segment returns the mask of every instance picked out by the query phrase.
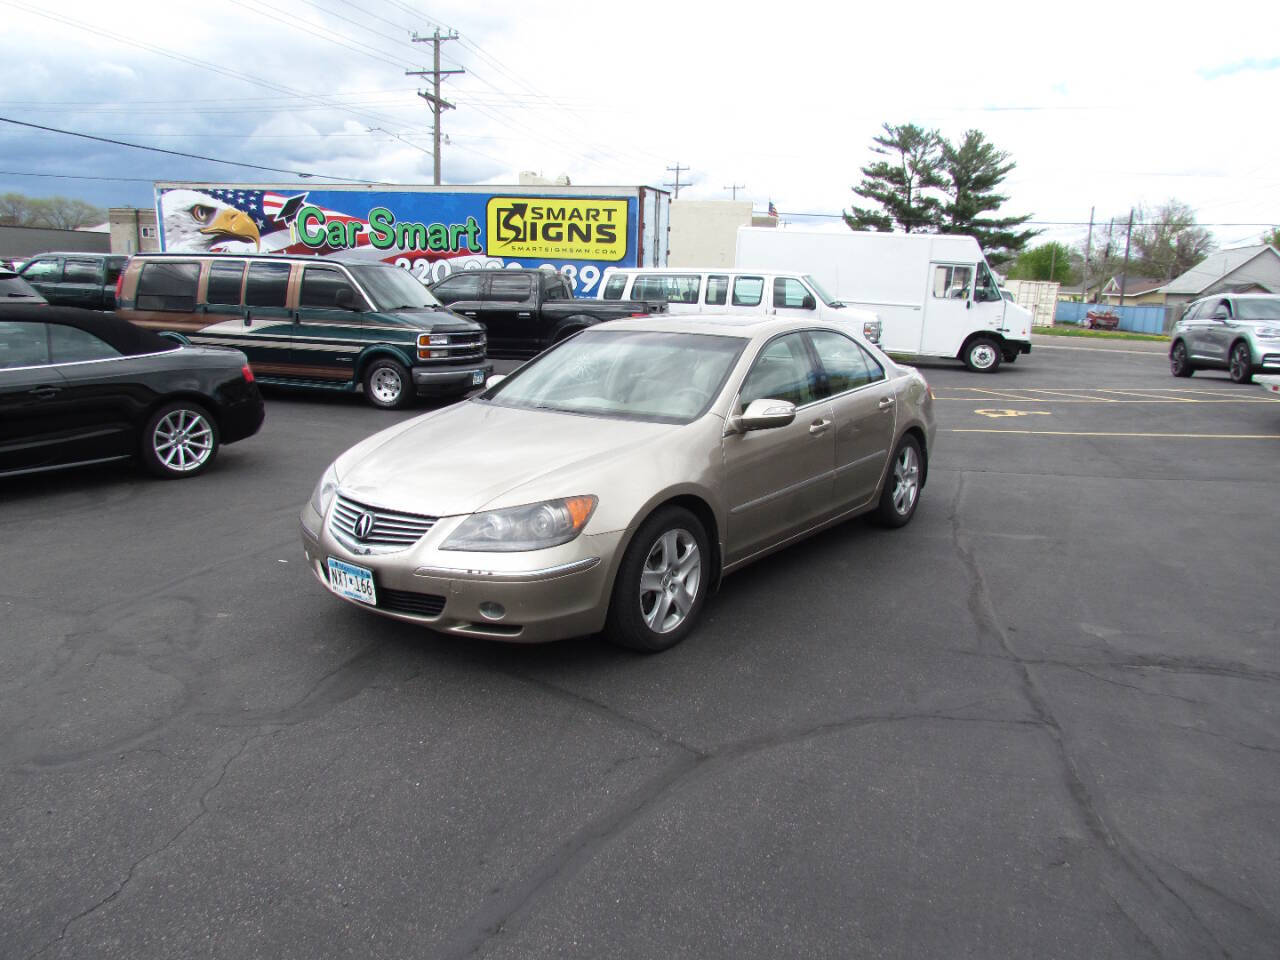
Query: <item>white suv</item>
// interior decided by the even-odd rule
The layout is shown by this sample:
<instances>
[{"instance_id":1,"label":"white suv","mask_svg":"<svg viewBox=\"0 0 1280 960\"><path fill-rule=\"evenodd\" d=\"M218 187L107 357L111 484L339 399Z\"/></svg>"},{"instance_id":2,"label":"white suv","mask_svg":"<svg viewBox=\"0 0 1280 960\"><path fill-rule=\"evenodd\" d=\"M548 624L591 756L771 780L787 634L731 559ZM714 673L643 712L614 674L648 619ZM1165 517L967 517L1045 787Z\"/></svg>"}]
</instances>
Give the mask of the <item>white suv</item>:
<instances>
[{"instance_id":1,"label":"white suv","mask_svg":"<svg viewBox=\"0 0 1280 960\"><path fill-rule=\"evenodd\" d=\"M1218 295L1199 299L1189 304L1171 331L1170 364L1174 377L1189 377L1198 369L1225 369L1236 383L1249 383L1255 373L1280 372L1280 295L1260 294Z\"/></svg>"}]
</instances>

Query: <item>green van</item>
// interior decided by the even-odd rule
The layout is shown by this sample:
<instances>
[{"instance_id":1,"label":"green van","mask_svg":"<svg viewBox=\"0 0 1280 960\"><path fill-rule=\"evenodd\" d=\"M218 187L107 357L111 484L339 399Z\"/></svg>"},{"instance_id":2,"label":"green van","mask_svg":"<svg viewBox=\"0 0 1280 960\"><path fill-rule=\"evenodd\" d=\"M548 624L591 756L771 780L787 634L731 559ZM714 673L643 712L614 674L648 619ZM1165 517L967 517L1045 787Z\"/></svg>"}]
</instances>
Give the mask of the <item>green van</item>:
<instances>
[{"instance_id":1,"label":"green van","mask_svg":"<svg viewBox=\"0 0 1280 960\"><path fill-rule=\"evenodd\" d=\"M246 353L255 376L260 383L353 392L362 389L369 402L381 408L402 408L419 395L461 395L483 385L493 366L487 360L484 327L443 307L409 272L388 263L355 258L266 255L147 253L131 256L117 286L117 313L135 324L186 342L234 347Z\"/></svg>"}]
</instances>

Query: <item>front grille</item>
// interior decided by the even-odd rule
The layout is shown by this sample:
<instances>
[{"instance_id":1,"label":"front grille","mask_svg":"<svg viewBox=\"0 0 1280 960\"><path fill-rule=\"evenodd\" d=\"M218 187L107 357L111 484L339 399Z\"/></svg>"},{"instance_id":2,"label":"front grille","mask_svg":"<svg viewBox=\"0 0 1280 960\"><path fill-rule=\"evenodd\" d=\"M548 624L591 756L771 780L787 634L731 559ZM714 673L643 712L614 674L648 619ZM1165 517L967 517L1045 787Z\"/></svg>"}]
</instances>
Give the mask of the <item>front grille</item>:
<instances>
[{"instance_id":1,"label":"front grille","mask_svg":"<svg viewBox=\"0 0 1280 960\"><path fill-rule=\"evenodd\" d=\"M377 587L378 607L393 612L430 617L437 617L444 609L446 598L442 596L406 591L394 590L384 587Z\"/></svg>"},{"instance_id":2,"label":"front grille","mask_svg":"<svg viewBox=\"0 0 1280 960\"><path fill-rule=\"evenodd\" d=\"M345 544L355 547L375 547L399 549L411 546L423 537L434 525L437 518L392 511L363 504L339 494L336 499L330 521L330 530ZM356 533L364 514L372 515L372 524L362 537Z\"/></svg>"},{"instance_id":3,"label":"front grille","mask_svg":"<svg viewBox=\"0 0 1280 960\"><path fill-rule=\"evenodd\" d=\"M447 343L429 345L420 337L418 349L418 357L420 361L431 361L447 363L472 362L485 359L487 342L485 331L450 333L446 335Z\"/></svg>"}]
</instances>

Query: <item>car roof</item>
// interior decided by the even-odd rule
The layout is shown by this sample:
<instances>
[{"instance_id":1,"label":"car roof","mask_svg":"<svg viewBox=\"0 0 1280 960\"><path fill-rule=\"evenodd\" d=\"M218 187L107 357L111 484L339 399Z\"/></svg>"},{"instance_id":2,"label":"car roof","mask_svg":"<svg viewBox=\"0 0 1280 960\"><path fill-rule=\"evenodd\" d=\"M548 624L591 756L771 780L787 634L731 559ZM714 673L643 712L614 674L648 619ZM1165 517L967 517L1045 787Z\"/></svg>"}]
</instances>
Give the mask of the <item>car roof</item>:
<instances>
[{"instance_id":1,"label":"car roof","mask_svg":"<svg viewBox=\"0 0 1280 960\"><path fill-rule=\"evenodd\" d=\"M40 257L52 256L96 258L98 257L105 258L117 257L121 259L127 259L129 255L98 251L71 251L51 250L29 255L24 262L29 262Z\"/></svg>"},{"instance_id":2,"label":"car roof","mask_svg":"<svg viewBox=\"0 0 1280 960\"><path fill-rule=\"evenodd\" d=\"M168 259L190 260L206 258L217 259L244 260L248 259L311 263L338 263L350 266L395 266L382 260L376 260L354 254L318 255L310 254L248 253L214 252L151 251L132 255L133 260Z\"/></svg>"},{"instance_id":3,"label":"car roof","mask_svg":"<svg viewBox=\"0 0 1280 960\"><path fill-rule=\"evenodd\" d=\"M824 329L848 333L841 325L816 320L802 324L793 319L754 314L682 313L678 314L658 314L608 321L607 329L681 333L693 333L752 338L798 329Z\"/></svg>"},{"instance_id":4,"label":"car roof","mask_svg":"<svg viewBox=\"0 0 1280 960\"><path fill-rule=\"evenodd\" d=\"M82 329L108 343L122 354L129 356L175 350L180 346L177 342L137 326L115 315L72 307L49 306L42 304L0 304L0 321L20 321L58 324Z\"/></svg>"}]
</instances>

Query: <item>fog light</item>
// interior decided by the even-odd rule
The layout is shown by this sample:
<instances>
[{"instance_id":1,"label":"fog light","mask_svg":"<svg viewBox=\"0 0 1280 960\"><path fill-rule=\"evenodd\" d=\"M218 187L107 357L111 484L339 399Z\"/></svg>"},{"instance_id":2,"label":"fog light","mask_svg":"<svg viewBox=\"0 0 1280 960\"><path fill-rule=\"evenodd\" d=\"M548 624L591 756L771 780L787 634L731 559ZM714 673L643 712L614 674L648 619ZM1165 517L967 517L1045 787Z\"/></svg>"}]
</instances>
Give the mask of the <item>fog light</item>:
<instances>
[{"instance_id":1,"label":"fog light","mask_svg":"<svg viewBox=\"0 0 1280 960\"><path fill-rule=\"evenodd\" d=\"M498 603L486 601L479 604L478 609L479 613L487 619L495 621L500 620L504 617L506 612L504 606Z\"/></svg>"}]
</instances>

